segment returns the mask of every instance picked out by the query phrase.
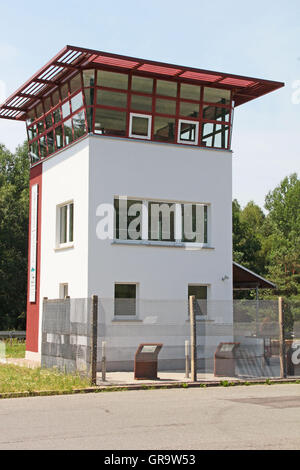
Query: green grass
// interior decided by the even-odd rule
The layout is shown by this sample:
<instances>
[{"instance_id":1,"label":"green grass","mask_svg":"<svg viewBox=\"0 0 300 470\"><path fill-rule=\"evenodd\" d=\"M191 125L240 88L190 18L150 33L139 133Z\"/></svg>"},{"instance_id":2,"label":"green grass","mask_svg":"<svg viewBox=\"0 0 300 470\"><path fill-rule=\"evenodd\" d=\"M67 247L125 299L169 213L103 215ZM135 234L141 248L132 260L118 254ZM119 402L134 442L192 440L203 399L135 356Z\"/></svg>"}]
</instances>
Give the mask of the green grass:
<instances>
[{"instance_id":1,"label":"green grass","mask_svg":"<svg viewBox=\"0 0 300 470\"><path fill-rule=\"evenodd\" d=\"M24 358L25 356L25 351L26 345L24 340L20 340L13 338L14 339L9 339L5 340L5 345L6 349L5 353L7 358Z\"/></svg>"},{"instance_id":2,"label":"green grass","mask_svg":"<svg viewBox=\"0 0 300 470\"><path fill-rule=\"evenodd\" d=\"M90 382L88 378L82 378L78 375L67 374L63 374L54 369L30 369L26 367L21 367L13 365L0 364L0 393L21 392L30 392L51 390L64 391L70 391L74 389L86 388L90 387Z\"/></svg>"}]
</instances>

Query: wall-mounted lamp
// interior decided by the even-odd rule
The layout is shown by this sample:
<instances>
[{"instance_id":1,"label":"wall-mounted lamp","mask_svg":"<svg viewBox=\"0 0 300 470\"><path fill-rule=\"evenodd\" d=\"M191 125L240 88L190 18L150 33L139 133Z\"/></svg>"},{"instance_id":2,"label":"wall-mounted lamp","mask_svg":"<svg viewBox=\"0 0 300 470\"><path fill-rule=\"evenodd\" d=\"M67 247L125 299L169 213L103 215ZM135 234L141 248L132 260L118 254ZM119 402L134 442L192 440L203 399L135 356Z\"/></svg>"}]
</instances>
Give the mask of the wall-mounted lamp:
<instances>
[{"instance_id":1,"label":"wall-mounted lamp","mask_svg":"<svg viewBox=\"0 0 300 470\"><path fill-rule=\"evenodd\" d=\"M230 277L226 275L222 277L222 281L228 280L229 278Z\"/></svg>"}]
</instances>

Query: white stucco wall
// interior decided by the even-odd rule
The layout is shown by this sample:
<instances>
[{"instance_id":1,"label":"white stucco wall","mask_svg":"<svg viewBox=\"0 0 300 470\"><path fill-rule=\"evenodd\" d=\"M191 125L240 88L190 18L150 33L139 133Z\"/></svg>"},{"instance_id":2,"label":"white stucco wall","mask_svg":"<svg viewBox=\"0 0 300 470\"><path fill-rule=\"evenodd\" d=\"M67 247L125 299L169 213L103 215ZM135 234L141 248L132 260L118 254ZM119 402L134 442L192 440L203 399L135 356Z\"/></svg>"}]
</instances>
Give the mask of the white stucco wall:
<instances>
[{"instance_id":1,"label":"white stucco wall","mask_svg":"<svg viewBox=\"0 0 300 470\"><path fill-rule=\"evenodd\" d=\"M114 294L114 282L139 282L139 297L146 299L187 299L187 284L198 283L209 284L209 299L228 300L232 298L232 211L231 207L232 195L232 156L231 152L135 141L95 137L90 137L90 190L89 211L90 215L89 236L89 293L112 298ZM102 203L113 203L114 195L125 195L139 199L152 199L206 203L210 204L210 249L204 249L189 251L182 248L122 245L112 244L111 240L100 241L96 235L96 225L100 219L96 215L97 206ZM225 281L221 279L226 275L230 278Z\"/></svg>"},{"instance_id":2,"label":"white stucco wall","mask_svg":"<svg viewBox=\"0 0 300 470\"><path fill-rule=\"evenodd\" d=\"M70 297L85 298L88 294L88 201L89 179L89 153L88 138L48 159L43 163L42 188L42 213L41 246L40 317L39 352L41 342L42 304L43 296L52 299L59 298L59 284L68 283ZM73 247L62 249L57 249L56 231L57 227L56 218L56 206L70 200L74 201L74 242Z\"/></svg>"}]
</instances>

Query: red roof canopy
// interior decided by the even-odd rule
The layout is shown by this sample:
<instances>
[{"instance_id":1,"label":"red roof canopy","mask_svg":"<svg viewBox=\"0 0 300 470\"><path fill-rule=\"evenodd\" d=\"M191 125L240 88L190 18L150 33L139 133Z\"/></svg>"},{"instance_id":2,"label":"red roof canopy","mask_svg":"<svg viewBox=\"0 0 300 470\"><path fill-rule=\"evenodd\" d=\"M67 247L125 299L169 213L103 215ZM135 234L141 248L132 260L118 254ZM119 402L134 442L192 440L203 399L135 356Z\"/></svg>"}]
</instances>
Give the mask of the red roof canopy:
<instances>
[{"instance_id":1,"label":"red roof canopy","mask_svg":"<svg viewBox=\"0 0 300 470\"><path fill-rule=\"evenodd\" d=\"M188 83L194 83L233 90L233 94L236 106L240 105L284 86L284 83L217 72L135 58L67 45L60 52L5 101L0 107L0 118L18 120L25 120L27 112L34 105L38 103L40 99L81 69L90 68L97 65L108 69L133 71L138 74L146 76L150 75L163 78L176 79Z\"/></svg>"}]
</instances>

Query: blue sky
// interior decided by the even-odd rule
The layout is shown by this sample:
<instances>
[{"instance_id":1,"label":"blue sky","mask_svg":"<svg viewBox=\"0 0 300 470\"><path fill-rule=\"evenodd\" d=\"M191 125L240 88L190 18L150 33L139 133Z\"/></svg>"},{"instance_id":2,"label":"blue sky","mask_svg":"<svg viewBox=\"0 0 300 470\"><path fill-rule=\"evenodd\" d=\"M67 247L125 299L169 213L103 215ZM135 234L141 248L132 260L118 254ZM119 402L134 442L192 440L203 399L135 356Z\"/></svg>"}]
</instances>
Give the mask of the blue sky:
<instances>
[{"instance_id":1,"label":"blue sky","mask_svg":"<svg viewBox=\"0 0 300 470\"><path fill-rule=\"evenodd\" d=\"M178 0L151 0L147 1L127 0L102 1L54 0L49 3L32 0L28 3L23 0L0 1L1 20L0 41L0 101L14 91L60 50L67 44L75 45L160 61L286 82L285 88L255 100L236 109L235 115L233 141L233 194L243 206L251 199L263 207L265 194L281 181L283 177L294 172L300 173L300 153L298 140L300 136L300 104L293 103L293 85L300 87L300 0L284 2L277 0L253 0L247 3L234 0L208 2L200 0L190 0L185 4ZM25 124L0 120L0 141L12 150L25 139Z\"/></svg>"}]
</instances>

